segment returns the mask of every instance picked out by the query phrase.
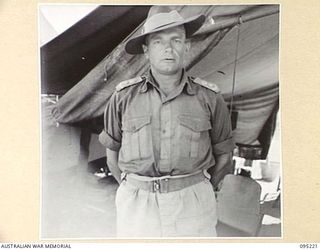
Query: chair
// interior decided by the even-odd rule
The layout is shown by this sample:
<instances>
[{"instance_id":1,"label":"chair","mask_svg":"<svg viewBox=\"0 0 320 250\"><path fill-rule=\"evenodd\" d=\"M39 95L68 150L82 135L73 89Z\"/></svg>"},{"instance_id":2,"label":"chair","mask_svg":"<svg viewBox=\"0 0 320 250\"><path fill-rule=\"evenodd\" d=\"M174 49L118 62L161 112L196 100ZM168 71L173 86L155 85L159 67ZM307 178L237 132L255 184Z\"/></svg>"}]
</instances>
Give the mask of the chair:
<instances>
[{"instance_id":1,"label":"chair","mask_svg":"<svg viewBox=\"0 0 320 250\"><path fill-rule=\"evenodd\" d=\"M222 186L217 196L218 220L218 227L217 225L218 236L257 236L258 233L261 226L263 215L260 210L260 202L261 188L259 184L251 178L243 176L230 174L225 176Z\"/></svg>"},{"instance_id":2,"label":"chair","mask_svg":"<svg viewBox=\"0 0 320 250\"><path fill-rule=\"evenodd\" d=\"M261 212L260 206L261 186L254 180L250 176L250 168L252 164L252 160L261 158L261 146L255 146L242 144L238 145L237 152L241 157L245 158L245 168L237 175L230 174L225 176L220 190L217 194L218 223L217 228L218 236L227 237L253 237L258 235L262 223L263 215Z\"/></svg>"}]
</instances>

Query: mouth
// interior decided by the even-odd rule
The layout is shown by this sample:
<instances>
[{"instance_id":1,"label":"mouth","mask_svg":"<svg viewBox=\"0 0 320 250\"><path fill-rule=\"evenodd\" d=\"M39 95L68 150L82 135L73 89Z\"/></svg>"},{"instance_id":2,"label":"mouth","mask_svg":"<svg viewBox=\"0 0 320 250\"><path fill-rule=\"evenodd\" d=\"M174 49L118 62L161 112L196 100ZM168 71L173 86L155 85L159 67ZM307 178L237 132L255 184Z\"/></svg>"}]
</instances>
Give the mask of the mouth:
<instances>
[{"instance_id":1,"label":"mouth","mask_svg":"<svg viewBox=\"0 0 320 250\"><path fill-rule=\"evenodd\" d=\"M164 58L163 61L168 62L174 62L176 60L172 58Z\"/></svg>"}]
</instances>

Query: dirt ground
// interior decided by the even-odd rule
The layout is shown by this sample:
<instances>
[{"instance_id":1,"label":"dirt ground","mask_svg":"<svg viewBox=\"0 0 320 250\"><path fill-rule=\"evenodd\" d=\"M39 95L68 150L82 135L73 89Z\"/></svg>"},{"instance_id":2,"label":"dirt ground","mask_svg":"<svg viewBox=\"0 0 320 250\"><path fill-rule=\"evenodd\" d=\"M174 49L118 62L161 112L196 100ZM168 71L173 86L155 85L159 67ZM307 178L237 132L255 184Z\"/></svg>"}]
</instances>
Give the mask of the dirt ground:
<instances>
[{"instance_id":1,"label":"dirt ground","mask_svg":"<svg viewBox=\"0 0 320 250\"><path fill-rule=\"evenodd\" d=\"M94 175L76 167L73 167L66 171L62 171L48 174L44 179L43 183L42 204L42 236L45 238L103 238L115 236L115 204L114 206L115 193L118 186L115 180L111 177L100 179Z\"/></svg>"}]
</instances>

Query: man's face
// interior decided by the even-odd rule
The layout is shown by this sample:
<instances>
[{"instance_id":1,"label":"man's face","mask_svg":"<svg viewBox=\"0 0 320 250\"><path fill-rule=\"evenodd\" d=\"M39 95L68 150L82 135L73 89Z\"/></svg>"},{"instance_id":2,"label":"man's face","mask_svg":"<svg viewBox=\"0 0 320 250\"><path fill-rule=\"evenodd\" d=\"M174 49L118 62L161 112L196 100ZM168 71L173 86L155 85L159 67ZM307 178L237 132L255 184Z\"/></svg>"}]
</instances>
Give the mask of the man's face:
<instances>
[{"instance_id":1,"label":"man's face","mask_svg":"<svg viewBox=\"0 0 320 250\"><path fill-rule=\"evenodd\" d=\"M189 51L190 43L186 41L185 30L183 26L178 26L151 34L147 36L146 41L146 45L143 45L144 52L150 63L152 70L160 74L167 75L172 75L178 73L184 66L184 60L185 54Z\"/></svg>"}]
</instances>

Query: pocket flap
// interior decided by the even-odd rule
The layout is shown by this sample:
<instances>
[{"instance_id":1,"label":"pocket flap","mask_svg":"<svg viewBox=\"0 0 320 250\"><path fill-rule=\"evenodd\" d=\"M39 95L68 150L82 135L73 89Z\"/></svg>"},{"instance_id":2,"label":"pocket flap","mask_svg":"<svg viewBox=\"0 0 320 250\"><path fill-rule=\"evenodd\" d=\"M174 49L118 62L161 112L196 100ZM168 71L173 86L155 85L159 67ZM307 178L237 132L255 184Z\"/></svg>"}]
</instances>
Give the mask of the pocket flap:
<instances>
[{"instance_id":1,"label":"pocket flap","mask_svg":"<svg viewBox=\"0 0 320 250\"><path fill-rule=\"evenodd\" d=\"M211 129L212 127L210 121L204 118L195 117L184 115L183 115L178 116L178 117L180 124L196 132L206 131Z\"/></svg>"},{"instance_id":2,"label":"pocket flap","mask_svg":"<svg viewBox=\"0 0 320 250\"><path fill-rule=\"evenodd\" d=\"M135 132L139 130L143 127L148 124L150 124L151 120L151 116L142 116L144 117L131 118L124 121L123 120L122 130L124 131L131 132Z\"/></svg>"}]
</instances>

